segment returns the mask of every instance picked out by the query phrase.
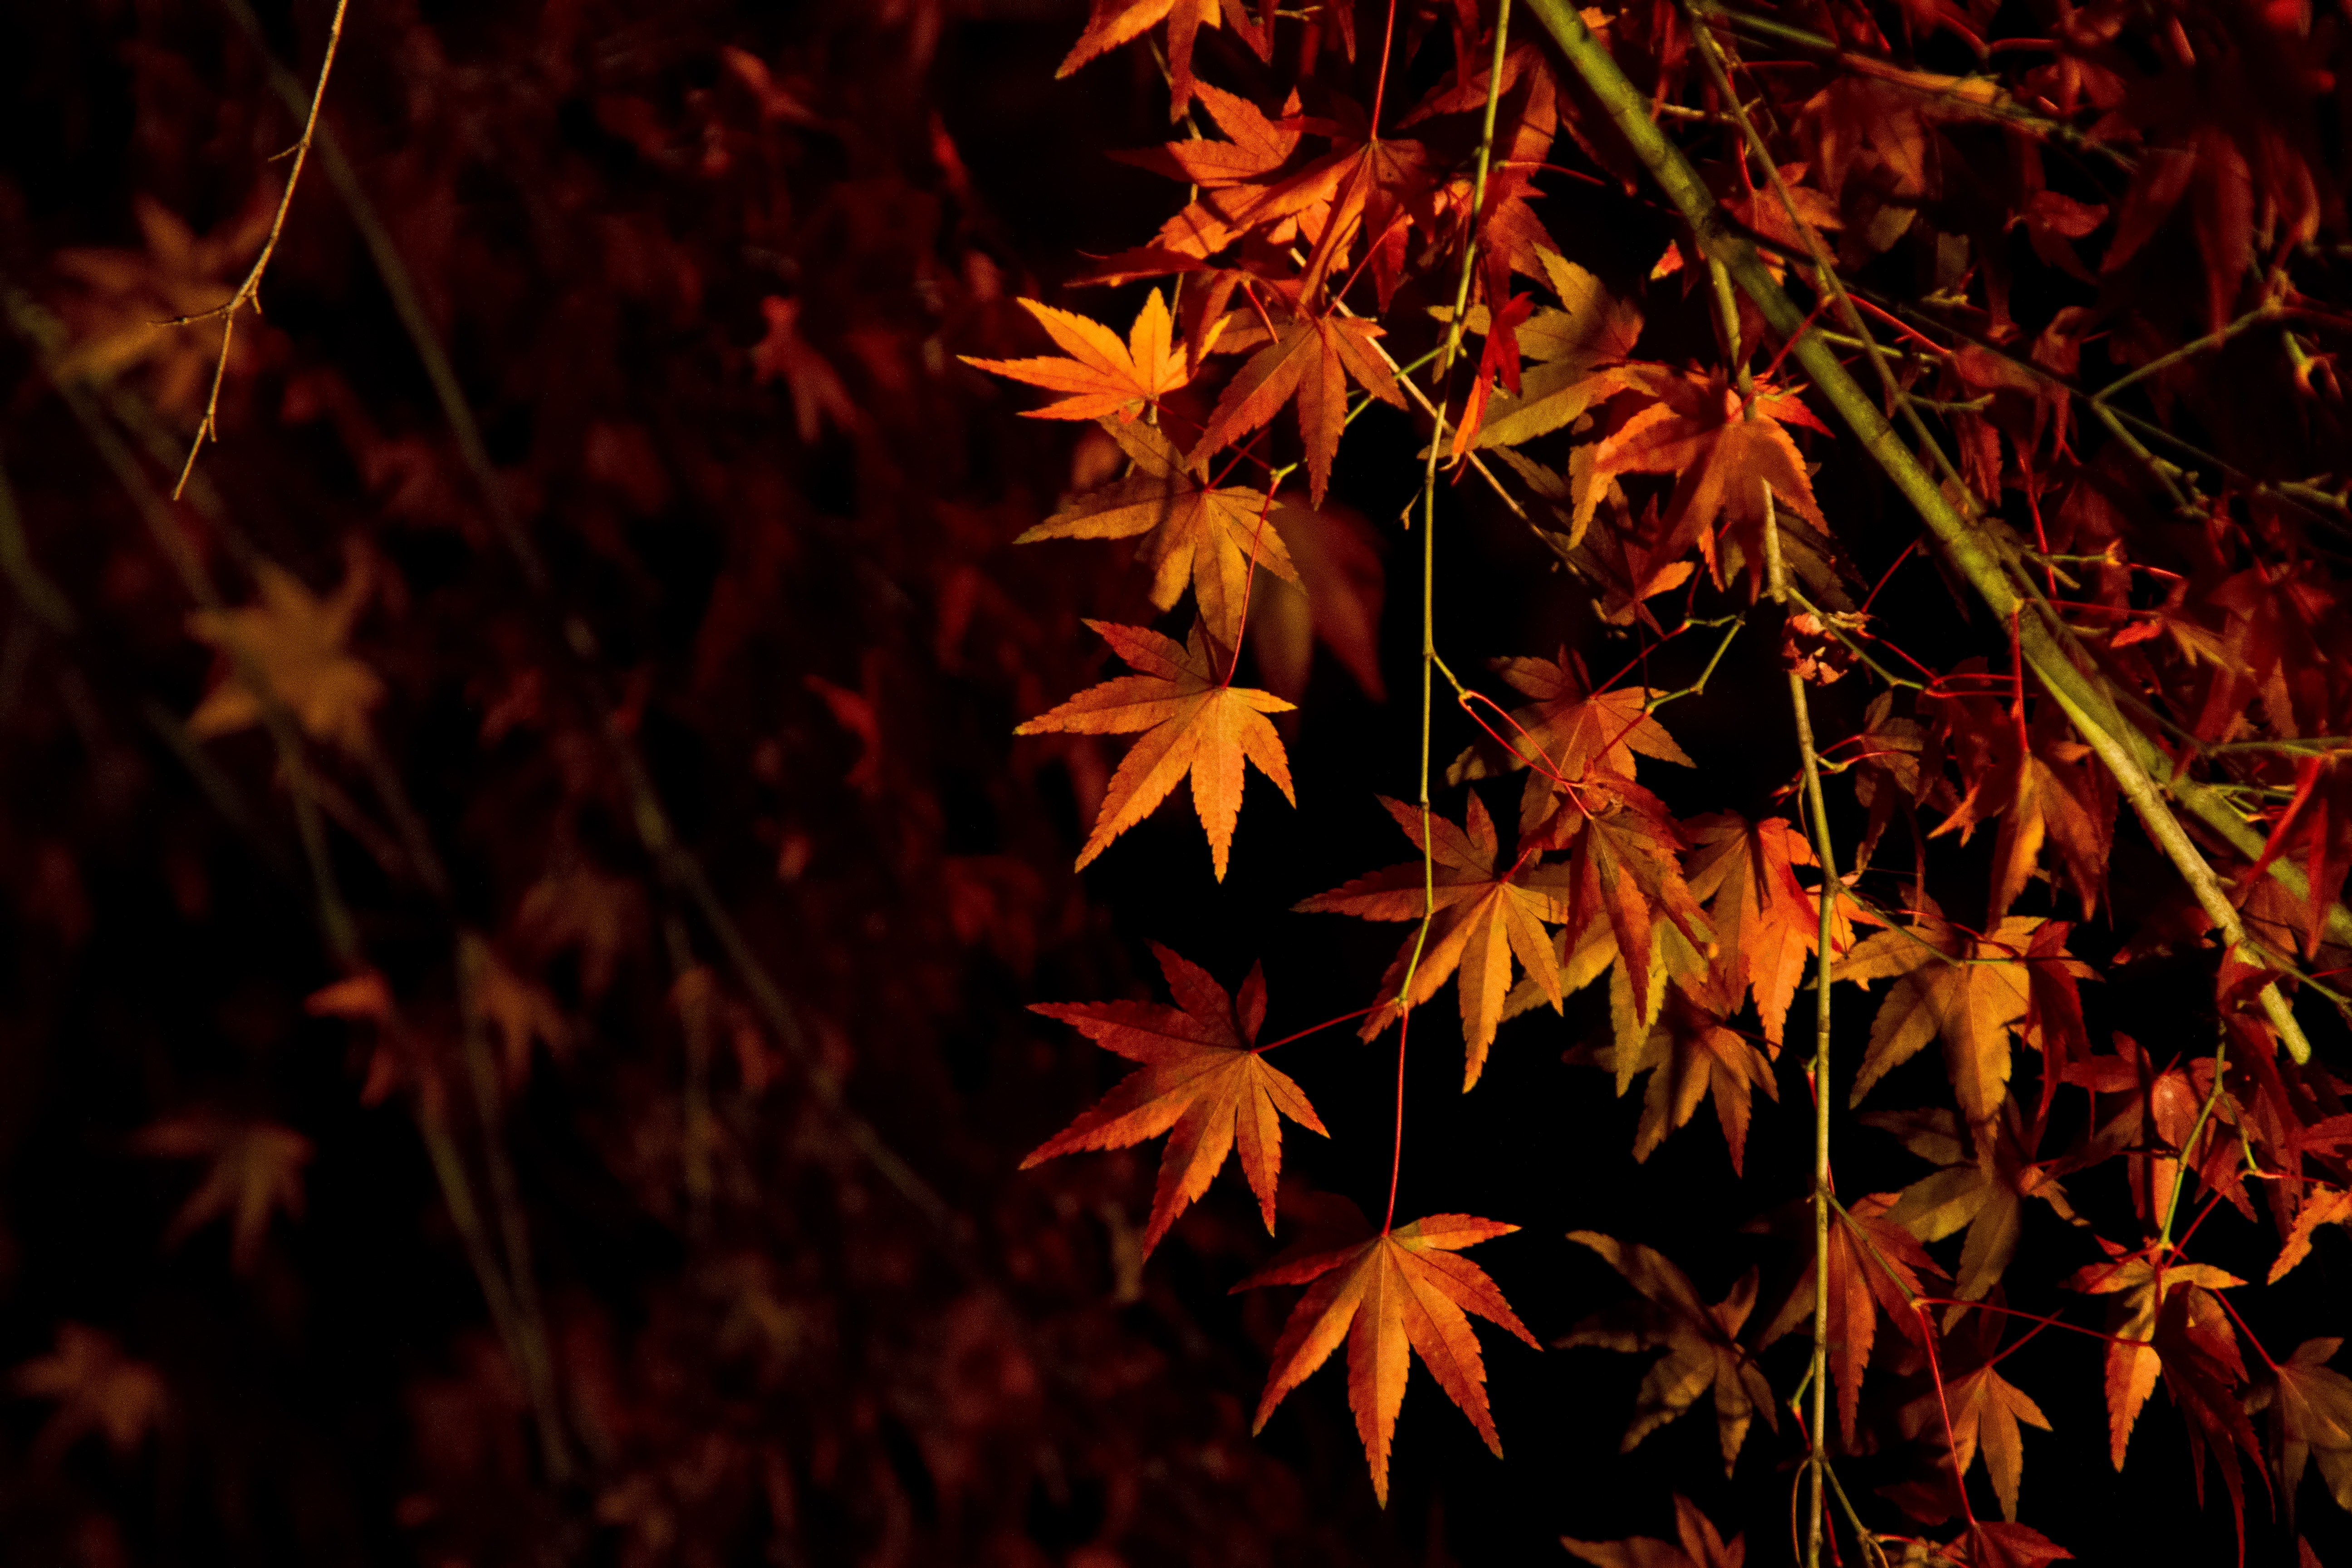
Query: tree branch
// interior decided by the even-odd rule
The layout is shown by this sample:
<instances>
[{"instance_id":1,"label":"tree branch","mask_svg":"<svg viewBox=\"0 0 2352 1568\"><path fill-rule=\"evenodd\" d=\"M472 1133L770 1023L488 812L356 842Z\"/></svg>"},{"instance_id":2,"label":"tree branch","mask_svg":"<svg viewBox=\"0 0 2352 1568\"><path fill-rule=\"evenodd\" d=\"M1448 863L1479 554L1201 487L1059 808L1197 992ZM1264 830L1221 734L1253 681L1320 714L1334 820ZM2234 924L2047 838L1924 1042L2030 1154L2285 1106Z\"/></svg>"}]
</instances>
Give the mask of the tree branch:
<instances>
[{"instance_id":1,"label":"tree branch","mask_svg":"<svg viewBox=\"0 0 2352 1568\"><path fill-rule=\"evenodd\" d=\"M1644 166L1690 226L1705 254L1720 260L1866 451L1921 518L1951 563L2000 620L2007 621L2024 605L1994 538L1970 526L1766 268L1753 246L1738 234L1679 148L1664 135L1648 113L1645 100L1567 0L1528 1ZM2039 616L2018 616L2021 654L2112 773L2158 845L2172 861L2226 943L2259 953L2216 877L2148 777L2148 759L2162 755L2056 644ZM2311 1046L2273 983L2260 994L2264 1015L2296 1062L2308 1061Z\"/></svg>"}]
</instances>

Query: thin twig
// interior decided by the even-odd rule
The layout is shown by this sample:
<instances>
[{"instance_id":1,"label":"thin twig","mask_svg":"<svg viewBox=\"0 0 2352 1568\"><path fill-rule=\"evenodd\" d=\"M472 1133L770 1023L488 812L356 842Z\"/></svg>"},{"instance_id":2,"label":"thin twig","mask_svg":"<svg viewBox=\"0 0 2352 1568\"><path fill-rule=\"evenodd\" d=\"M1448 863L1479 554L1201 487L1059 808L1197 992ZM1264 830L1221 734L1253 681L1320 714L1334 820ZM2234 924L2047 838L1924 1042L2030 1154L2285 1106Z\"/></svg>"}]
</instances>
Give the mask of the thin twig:
<instances>
[{"instance_id":1,"label":"thin twig","mask_svg":"<svg viewBox=\"0 0 2352 1568\"><path fill-rule=\"evenodd\" d=\"M1823 1473L1826 1458L1826 1373L1829 1339L1828 1267L1831 1123L1830 1061L1834 896L1839 885L1827 821L1827 810L1804 679L1793 668L1786 674L1794 729L1801 752L1813 847L1822 878L1817 929L1815 1050L1811 1068L1815 1112L1812 1187L1815 1295L1811 1373L1811 1448L1808 1462L1812 1480L1805 1541L1805 1568L1818 1568L1826 1515ZM1785 607L1790 599L1772 489L1764 486L1764 542L1769 588L1774 600Z\"/></svg>"},{"instance_id":2,"label":"thin twig","mask_svg":"<svg viewBox=\"0 0 2352 1568\"><path fill-rule=\"evenodd\" d=\"M205 441L217 438L217 405L230 354L237 311L248 303L260 314L259 287L283 230L318 126L324 97L341 36L349 0L337 0L321 63L300 138L293 149L286 183L264 246L241 283L227 301L208 310L173 320L169 325L185 325L219 317L223 323L221 343L205 409L172 494L179 500Z\"/></svg>"}]
</instances>

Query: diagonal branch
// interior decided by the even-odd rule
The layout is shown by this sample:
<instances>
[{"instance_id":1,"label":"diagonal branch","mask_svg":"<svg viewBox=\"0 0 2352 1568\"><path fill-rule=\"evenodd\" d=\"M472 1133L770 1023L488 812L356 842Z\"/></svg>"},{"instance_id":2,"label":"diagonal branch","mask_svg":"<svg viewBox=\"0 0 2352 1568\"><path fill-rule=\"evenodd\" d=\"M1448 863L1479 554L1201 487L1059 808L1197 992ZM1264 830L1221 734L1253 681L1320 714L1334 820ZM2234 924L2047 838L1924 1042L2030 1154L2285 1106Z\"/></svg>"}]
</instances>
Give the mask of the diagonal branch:
<instances>
[{"instance_id":1,"label":"diagonal branch","mask_svg":"<svg viewBox=\"0 0 2352 1568\"><path fill-rule=\"evenodd\" d=\"M1647 111L1646 100L1567 0L1528 0L1570 64L1692 230L1704 253L1722 263L1861 444L1926 524L1949 560L2000 621L2017 617L2021 652L2040 680L2097 754L2227 944L2260 954L2215 873L2189 837L2148 773L2163 752L2119 712L2105 692L2068 658L2039 616L2018 614L2027 605L2011 577L2011 552L1989 531L1972 527L1767 269L1752 244L1738 233L1680 149L1663 133ZM2311 1046L2274 983L2260 994L2265 1017L2296 1062L2308 1061Z\"/></svg>"}]
</instances>

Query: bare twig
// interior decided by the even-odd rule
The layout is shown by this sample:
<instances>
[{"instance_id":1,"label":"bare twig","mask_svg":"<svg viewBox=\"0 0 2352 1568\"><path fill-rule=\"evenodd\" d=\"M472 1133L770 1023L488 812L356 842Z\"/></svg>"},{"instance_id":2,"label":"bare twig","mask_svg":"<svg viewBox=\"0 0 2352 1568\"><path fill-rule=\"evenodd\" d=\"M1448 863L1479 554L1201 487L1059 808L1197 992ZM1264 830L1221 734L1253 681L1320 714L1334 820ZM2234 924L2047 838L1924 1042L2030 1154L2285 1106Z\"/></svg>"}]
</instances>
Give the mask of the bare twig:
<instances>
[{"instance_id":1,"label":"bare twig","mask_svg":"<svg viewBox=\"0 0 2352 1568\"><path fill-rule=\"evenodd\" d=\"M221 342L205 410L172 496L179 500L205 441L217 438L217 405L230 355L237 311L248 304L260 314L259 287L283 230L319 123L323 100L342 32L349 0L337 0L324 52L300 138L292 149L286 183L263 247L230 300L208 310L173 320L170 325L185 325L218 318L222 322Z\"/></svg>"}]
</instances>

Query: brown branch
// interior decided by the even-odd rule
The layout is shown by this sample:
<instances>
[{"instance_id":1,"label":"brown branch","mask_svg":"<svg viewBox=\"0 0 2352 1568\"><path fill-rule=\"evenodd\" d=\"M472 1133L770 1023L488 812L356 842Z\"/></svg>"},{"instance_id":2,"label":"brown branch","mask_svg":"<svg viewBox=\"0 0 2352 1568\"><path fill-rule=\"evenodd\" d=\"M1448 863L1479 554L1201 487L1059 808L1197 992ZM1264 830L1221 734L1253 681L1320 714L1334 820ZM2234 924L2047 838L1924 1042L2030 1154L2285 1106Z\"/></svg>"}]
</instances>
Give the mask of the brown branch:
<instances>
[{"instance_id":1,"label":"brown branch","mask_svg":"<svg viewBox=\"0 0 2352 1568\"><path fill-rule=\"evenodd\" d=\"M290 151L291 161L286 183L263 247L230 300L208 310L175 319L166 324L182 326L219 317L223 324L221 342L205 411L173 489L173 500L179 500L205 441L217 438L217 405L230 355L237 311L248 303L260 314L259 287L283 230L319 121L324 96L341 39L349 0L337 0L324 53L300 138Z\"/></svg>"}]
</instances>

